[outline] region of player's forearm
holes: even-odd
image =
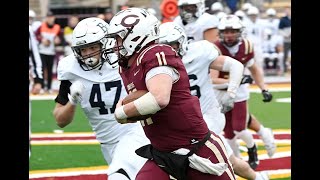
[[[223,67],[223,71],[225,71],[229,72],[229,82],[228,89],[227,91],[232,93],[235,94],[240,84],[242,77],[244,68],[243,64],[236,60],[230,57],[226,57],[225,62]]]
[[[77,107],[73,105],[69,102],[64,106],[56,107],[53,112],[53,114],[55,118],[57,124],[60,128],[64,128],[66,126],[71,123],[74,117],[75,112],[76,108]]]
[[[256,85],[262,90],[266,90],[267,89],[266,85],[264,81],[264,77],[262,69],[257,66],[258,65],[253,65],[255,66],[250,69],[251,73]]]

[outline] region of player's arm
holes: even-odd
[[[242,77],[244,69],[244,68],[243,64],[233,58],[227,56],[219,55],[210,65],[210,69],[215,70],[226,72],[229,72],[228,88],[227,91],[232,93],[235,94],[236,94],[237,88],[239,87]],[[218,81],[222,81],[223,80],[217,79]]]
[[[251,66],[248,67],[249,71],[250,71],[252,76],[254,80],[256,85],[262,90],[267,90],[267,87],[264,81],[264,77],[262,69],[257,65],[258,64],[254,62]]]
[[[216,28],[211,28],[206,30],[205,30],[203,35],[205,40],[209,40],[208,41],[213,43],[214,42],[219,39],[218,29]]]
[[[115,115],[119,123],[126,123],[126,119],[132,117],[143,115],[154,114],[158,111],[164,108],[169,104],[172,86],[172,84],[180,77],[176,73],[171,67],[167,66],[161,66],[152,69],[148,72],[145,79],[147,88],[149,92],[132,102],[125,105],[121,106],[121,102],[117,104],[117,108],[115,112]],[[125,121],[121,121],[122,118]],[[161,84],[161,86],[158,85]]]
[[[263,96],[263,102],[270,102],[272,100],[273,96],[268,90],[267,86],[264,81],[264,75],[262,70],[255,62],[250,66],[248,67],[256,84],[261,90],[261,92]]]
[[[66,126],[72,122],[76,109],[76,105],[72,104],[69,100],[68,97],[69,89],[71,85],[71,82],[66,80],[61,81],[59,91],[59,92],[55,100],[56,104],[54,109],[53,111],[53,115],[55,119],[58,126],[62,128]]]

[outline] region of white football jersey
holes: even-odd
[[[183,28],[184,28],[186,34],[188,38],[188,40],[192,41],[196,41],[203,40],[204,38],[204,31],[208,29],[215,28],[217,28],[219,21],[219,19],[215,16],[208,13],[205,13],[199,17],[195,22],[189,23],[185,25],[183,25],[182,20],[180,16],[177,16],[174,20],[175,24],[176,23]]]
[[[219,104],[214,93],[209,72],[209,67],[212,62],[217,58],[219,54],[213,44],[205,40],[200,40],[202,41],[192,42],[188,45],[188,49],[187,53],[183,56],[182,60],[185,66],[190,80],[190,84],[191,94],[199,97],[201,108],[203,114],[207,112],[213,105],[219,106]]]
[[[57,70],[58,74],[57,78],[61,81],[64,80],[69,80],[71,83],[77,80],[81,81],[85,87],[85,90],[82,96],[82,100],[80,104],[85,114],[88,119],[93,131],[95,132],[97,140],[101,143],[116,143],[118,139],[131,130],[144,132],[139,122],[135,123],[121,124],[115,120],[114,113],[118,100],[124,98],[127,94],[120,76],[118,72],[118,66],[114,67],[105,62],[100,70],[97,69],[89,71],[84,71],[80,66],[76,58],[72,54],[65,57],[59,61]]]

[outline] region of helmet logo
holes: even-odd
[[[107,27],[101,23],[98,23],[97,26],[101,28],[104,33],[108,32],[107,31]]]
[[[135,25],[139,23],[140,20],[138,15],[130,15],[126,16],[122,19],[121,24],[123,26],[128,28],[129,27],[135,26]]]

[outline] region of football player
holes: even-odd
[[[210,13],[205,12],[205,7],[204,0],[178,0],[179,14],[174,20],[175,24],[176,23],[184,29],[188,37],[189,42],[190,41],[197,41],[205,39],[211,42],[213,42],[219,38],[218,35],[218,31],[217,27],[219,22],[219,19],[214,15],[208,14]]]
[[[55,99],[56,105],[53,112],[57,125],[62,128],[73,122],[77,105],[79,105],[85,114],[101,146],[102,153],[108,165],[107,174],[109,180],[131,180],[135,179],[137,173],[147,160],[135,154],[135,149],[150,143],[146,137],[140,124],[136,123],[121,125],[115,120],[114,116],[116,104],[119,100],[127,95],[118,72],[118,66],[115,64],[104,63],[112,59],[112,54],[107,55],[107,50],[114,45],[114,39],[106,38],[106,36],[109,26],[104,20],[94,17],[84,19],[78,23],[73,32],[72,37],[72,46],[73,54],[67,56],[59,61],[57,72],[58,72],[58,80],[61,81],[58,95]]]
[[[252,75],[256,83],[261,90],[265,102],[270,102],[272,99],[272,95],[268,90],[263,78],[264,77],[261,69],[254,60],[254,53],[253,44],[248,39],[242,38],[242,32],[244,27],[240,19],[235,15],[229,15],[223,18],[222,18],[218,27],[219,29],[220,40],[215,42],[215,44],[218,48],[221,54],[229,56],[241,62],[245,68],[248,68]],[[225,113],[226,121],[226,125],[224,130],[224,134],[232,149],[236,156],[240,158],[240,154],[237,142],[238,137],[245,142],[248,149],[249,165],[254,169],[258,166],[259,162],[257,152],[257,148],[252,135],[247,128],[247,123],[249,116],[247,104],[249,97],[249,83],[242,83],[238,89],[235,100],[234,107],[231,111]],[[229,78],[229,74],[226,72],[211,70],[211,75],[214,85],[215,83],[216,94],[219,101],[224,95],[228,86]]]
[[[153,15],[146,10],[141,8],[128,8],[117,13],[113,18],[110,23],[109,35],[117,40],[114,50],[118,57],[120,67],[119,71],[128,93],[139,90],[147,90],[149,92],[130,103],[122,105],[122,99],[118,103],[115,112],[115,116],[119,123],[127,123],[127,118],[143,115],[149,115],[150,117],[140,121],[146,135],[150,139],[151,144],[138,149],[136,153],[148,159],[148,160],[137,175],[137,180],[160,180],[169,179],[170,175],[177,179],[207,180],[211,179],[222,180],[230,180],[235,178],[231,164],[225,152],[226,151],[222,141],[218,135],[209,131],[208,127],[203,118],[200,107],[199,99],[195,96],[191,95],[188,75],[180,57],[171,46],[157,43],[159,36],[159,29],[160,21]]]
[[[243,66],[239,61],[227,56],[219,55],[218,51],[213,44],[205,40],[195,42],[187,43],[187,36],[182,28],[173,22],[168,22],[160,25],[160,37],[159,42],[171,45],[178,53],[182,59],[183,63],[185,66],[189,77],[191,93],[199,98],[202,112],[205,120],[208,125],[209,129],[217,134],[221,135],[225,125],[225,116],[220,110],[220,106],[212,89],[212,84],[207,68],[225,71],[230,73],[230,77],[229,81],[231,86],[228,86],[227,92],[234,94],[230,96],[227,95],[225,99],[230,101],[232,106],[237,88],[240,84],[243,72]],[[235,173],[236,174],[243,178],[251,180],[265,180],[269,179],[265,171],[259,172],[254,172],[254,170],[250,168],[249,164],[243,160],[233,155],[232,149],[228,144],[223,136],[220,136],[224,142]]]

